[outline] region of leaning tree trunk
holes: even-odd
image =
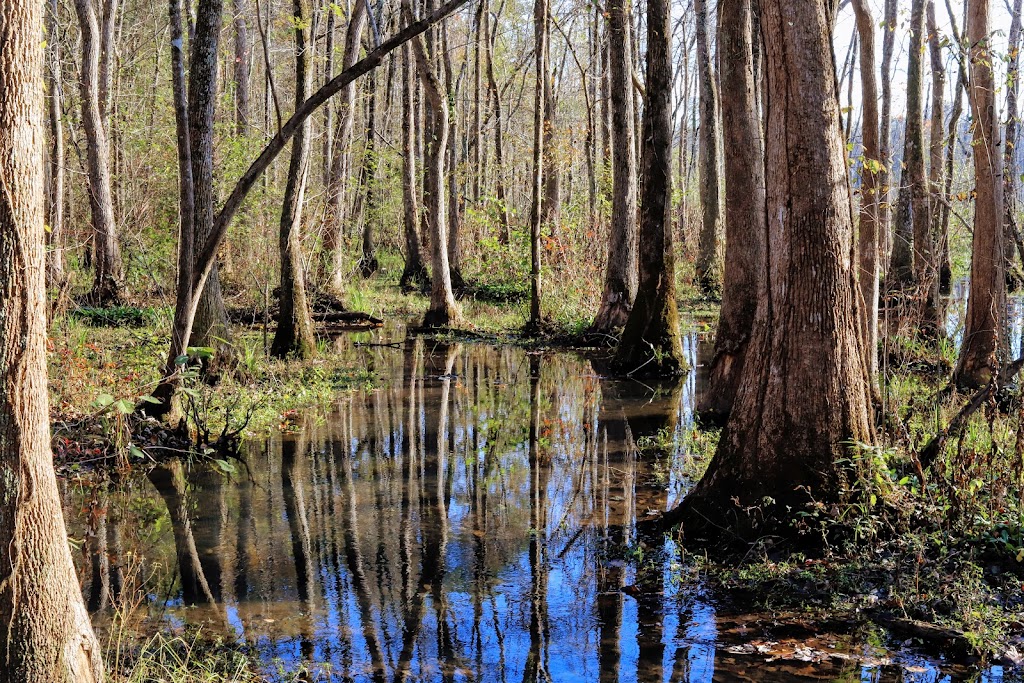
[[[189,127],[194,196],[193,226],[194,234],[193,244],[195,251],[193,265],[195,273],[201,272],[200,252],[214,230],[215,218],[214,159],[214,129],[217,94],[218,48],[222,22],[223,0],[199,0],[191,47],[189,70]],[[217,367],[231,364],[233,356],[230,346],[231,336],[216,263],[214,263],[200,297],[195,315],[191,337],[191,346],[215,348],[214,361],[206,368],[213,371],[210,376],[215,377]]]
[[[647,47],[646,86],[642,137],[643,185],[641,197],[640,236],[640,280],[637,295],[617,348],[614,363],[620,370],[631,375],[664,376],[680,374],[686,363],[683,355],[675,290],[675,271],[672,244],[672,156],[664,152],[672,147],[671,95],[673,82],[671,53],[670,0],[647,0]]]
[[[739,382],[757,306],[758,275],[764,268],[766,246],[764,242],[765,205],[764,150],[761,123],[755,92],[760,86],[754,74],[751,0],[722,0],[720,5],[719,42],[722,90],[722,125],[725,147],[731,152],[725,156],[725,215],[726,245],[722,303],[707,387],[699,402],[698,411],[703,420],[714,423],[724,422],[731,409]]]
[[[974,126],[972,155],[975,168],[975,217],[972,243],[971,282],[962,348],[953,377],[955,384],[962,389],[974,389],[990,381],[999,363],[1000,344],[1005,342],[1004,335],[1006,296],[1002,242],[1003,236],[1003,194],[1002,165],[992,63],[995,55],[989,50],[990,24],[990,0],[968,0],[967,42],[969,46],[970,77],[969,98]]]
[[[405,264],[400,282],[401,289],[408,291],[429,283],[429,277],[421,255],[419,227],[419,210],[417,198],[415,143],[415,130],[416,122],[414,102],[415,96],[415,67],[410,46],[403,47],[402,72],[402,171],[403,221],[405,241]]]
[[[813,505],[839,502],[850,493],[844,463],[850,457],[851,444],[872,442],[869,389],[857,317],[859,312],[851,203],[832,54],[832,17],[826,3],[761,0],[761,18],[766,60],[767,93],[766,162],[768,267],[759,274],[759,301],[753,334],[732,413],[706,474],[678,508],[666,515],[664,522],[682,522],[687,540],[722,544],[760,537],[766,534],[795,535],[795,515]]]
[[[281,264],[281,291],[276,333],[271,348],[272,355],[282,358],[293,355],[302,359],[315,354],[316,342],[307,296],[301,245],[301,222],[308,171],[309,148],[309,120],[300,126],[293,139],[279,232],[279,244]],[[312,46],[309,40],[309,17],[305,7],[305,0],[293,0],[293,24],[295,40],[295,108],[299,108],[305,100],[311,83]]]
[[[47,395],[43,166],[43,3],[24,0],[8,0],[0,4],[0,154],[0,338],[0,576],[0,644],[0,682],[98,683],[104,679],[100,647],[91,627],[72,560],[50,448],[48,393]]]
[[[425,156],[425,208],[426,222],[429,227],[432,268],[432,282],[430,304],[423,321],[423,326],[429,328],[453,327],[460,323],[460,314],[453,292],[448,257],[448,249],[444,173],[445,153],[448,142],[449,122],[448,99],[443,92],[443,87],[432,67],[432,61],[420,36],[411,41],[419,77],[426,97],[426,115],[430,119],[433,138],[429,142]],[[412,23],[412,13],[408,0],[403,0],[403,12],[408,23]]]
[[[875,23],[866,0],[852,0],[860,40],[861,72],[861,87],[863,107],[862,130],[863,161],[861,165],[861,191],[858,233],[858,255],[860,292],[863,305],[865,360],[872,383],[877,382],[880,241],[880,201],[879,172],[883,166],[879,138],[878,88],[875,73]]]
[[[50,135],[48,183],[46,197],[47,244],[46,277],[48,287],[62,284],[64,280],[64,212],[65,190],[65,153],[64,146],[62,62],[60,41],[57,35],[58,0],[48,0],[46,14],[48,61],[46,72],[46,84]]]
[[[101,104],[100,73],[100,29],[93,0],[74,0],[81,30],[82,62],[80,81],[83,126],[85,131],[90,202],[92,214],[94,251],[94,278],[90,299],[96,305],[104,306],[119,303],[124,297],[124,272],[119,242],[117,238],[112,196],[108,141]]]
[[[631,12],[628,0],[610,0],[607,6],[608,38],[608,62],[611,122],[612,182],[612,212],[609,248],[602,299],[592,327],[593,332],[608,333],[624,325],[635,300],[638,284],[638,262],[636,216],[637,206],[637,184],[635,135],[632,90],[632,53],[629,25]]]
[[[717,297],[722,294],[721,253],[722,209],[719,179],[719,119],[718,88],[713,65],[708,27],[710,22],[707,0],[694,0],[694,10],[696,14],[696,47],[699,88],[700,120],[699,143],[699,180],[702,217],[696,266],[696,284],[705,296]]]

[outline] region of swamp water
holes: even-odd
[[[77,558],[85,596],[101,630],[150,632],[198,625],[248,647],[271,679],[306,666],[309,680],[340,681],[880,681],[1020,681],[1009,670],[960,668],[915,651],[877,630],[860,628],[820,634],[793,615],[746,614],[715,598],[679,562],[679,549],[663,537],[639,538],[633,523],[653,510],[665,510],[682,499],[693,471],[691,411],[703,383],[702,367],[711,349],[691,332],[685,346],[696,369],[678,383],[661,384],[605,379],[585,359],[570,353],[534,353],[515,348],[409,339],[393,348],[338,342],[340,350],[384,379],[380,389],[342,392],[328,415],[288,416],[283,433],[247,445],[233,475],[172,464],[136,474],[105,492],[63,482],[71,537],[85,540]],[[129,626],[110,627],[120,586],[142,582],[145,598],[128,616]],[[357,338],[378,343],[403,339],[402,332],[389,329]]]

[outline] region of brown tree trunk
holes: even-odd
[[[503,150],[503,119],[501,97],[496,80],[493,61],[493,51],[489,48],[487,52],[487,71],[488,87],[493,101],[494,113],[495,189],[499,227],[499,243],[508,244],[510,240],[510,224],[508,200],[505,188],[505,170]]]
[[[430,244],[432,255],[432,282],[430,304],[423,321],[423,326],[429,328],[455,327],[461,322],[459,310],[453,292],[448,257],[448,248],[444,174],[445,156],[448,142],[449,122],[448,99],[443,92],[443,87],[436,74],[422,39],[418,37],[411,41],[419,77],[426,99],[426,115],[430,122],[433,135],[427,146],[424,175],[425,215],[430,234]],[[408,23],[412,23],[412,13],[409,0],[403,0],[403,13]]]
[[[325,249],[330,262],[329,269],[329,288],[337,293],[344,289],[343,269],[344,265],[343,243],[346,219],[346,205],[348,194],[355,111],[355,83],[343,87],[338,100],[338,125],[335,135],[331,172],[331,181],[327,190],[329,207],[328,214],[328,223],[325,234]],[[365,0],[355,0],[346,33],[342,65],[342,69],[349,69],[358,59],[361,39],[367,20]]]
[[[82,35],[82,65],[80,79],[83,124],[86,140],[90,203],[92,213],[94,252],[94,279],[90,299],[96,305],[102,306],[119,303],[124,297],[124,272],[116,229],[112,197],[109,152],[102,105],[103,93],[100,86],[100,29],[93,0],[74,0]]]
[[[415,136],[414,131],[416,125],[414,101],[415,95],[415,67],[410,45],[403,48],[402,82],[402,173],[403,219],[405,242],[405,264],[400,282],[402,290],[412,290],[429,283],[429,276],[424,265],[420,249],[419,216],[416,176]]]
[[[719,112],[717,80],[713,65],[709,34],[710,14],[707,7],[707,0],[694,0],[694,8],[696,15],[696,47],[699,88],[700,121],[699,142],[699,180],[702,217],[696,266],[696,283],[704,296],[719,297],[722,293],[721,235],[722,231],[722,204],[719,180]]]
[[[682,522],[688,543],[694,540],[726,545],[735,539],[746,541],[768,534],[795,535],[794,516],[812,504],[838,502],[848,495],[844,462],[850,455],[850,444],[872,442],[869,390],[858,321],[859,313],[854,240],[844,144],[832,52],[832,17],[825,3],[761,0],[761,18],[766,57],[767,97],[766,160],[768,268],[760,273],[758,307],[753,333],[733,410],[707,473],[679,507],[665,516],[665,523]]]
[[[948,251],[947,237],[942,228],[942,204],[944,200],[944,123],[946,76],[933,0],[927,0],[927,25],[932,85],[929,152],[930,234],[932,250],[929,276],[936,281],[928,283],[935,304],[931,322],[942,332],[942,307],[939,299],[942,289],[943,274]]]
[[[938,298],[938,276],[935,241],[932,231],[931,196],[925,164],[924,106],[924,74],[925,0],[913,0],[911,7],[911,32],[909,54],[907,91],[907,118],[904,154],[905,178],[900,185],[910,185],[913,231],[913,273],[920,300],[920,312],[919,331],[928,338],[941,334],[942,326]]]
[[[880,260],[885,263],[893,246],[890,233],[892,191],[891,193],[892,165],[891,132],[891,106],[892,100],[891,89],[892,63],[895,44],[895,33],[897,18],[898,0],[884,0],[884,18],[882,28],[881,99],[881,108],[879,126],[879,152],[882,165],[877,184],[879,188],[879,213],[880,223],[879,238],[881,246],[880,251]],[[884,276],[888,282],[889,276],[888,271]]]
[[[43,166],[43,2],[0,2],[0,165],[0,295],[4,313],[0,318],[0,558],[0,682],[99,683],[104,679],[100,646],[93,633],[73,565],[50,448],[49,410],[47,394]]]
[[[48,0],[46,14],[48,61],[46,72],[46,80],[48,111],[48,121],[50,134],[48,183],[46,197],[47,244],[46,279],[48,288],[59,285],[64,281],[64,213],[65,191],[65,155],[64,144],[62,62],[60,41],[57,35],[57,19],[58,5],[57,0]]]
[[[236,134],[240,136],[247,134],[249,125],[250,107],[250,95],[249,86],[251,66],[250,61],[250,51],[248,41],[248,32],[247,15],[249,11],[248,0],[234,0],[234,71],[235,103],[235,122]]]
[[[1020,123],[1018,108],[1018,99],[1020,87],[1019,78],[1019,68],[1022,31],[1022,22],[1021,18],[1022,0],[1015,0],[1012,10],[1011,22],[1008,40],[1009,45],[1007,67],[1006,119],[1004,149],[1004,210],[1005,214],[1004,249],[1008,287],[1015,289],[1020,288],[1022,271],[1014,267],[1015,256],[1021,240],[1021,226],[1017,224],[1015,212],[1020,184],[1020,175],[1016,168],[1015,160],[1018,156],[1018,134]],[[1024,261],[1020,265],[1024,269]]]
[[[975,217],[972,243],[971,282],[962,348],[953,377],[955,384],[962,389],[976,389],[990,380],[999,363],[1000,344],[1005,343],[1004,330],[1006,299],[1003,248],[1003,193],[1002,164],[992,62],[996,56],[989,50],[990,26],[990,0],[968,0],[967,40],[969,47],[970,76],[969,97],[974,126],[972,155],[975,168]]]
[[[549,76],[548,57],[548,34],[549,6],[547,0],[535,0],[533,13],[535,46],[535,88],[534,97],[533,162],[531,169],[531,212],[530,229],[531,261],[531,292],[530,315],[526,330],[530,334],[539,334],[541,330],[541,251],[540,243],[545,211],[543,204],[545,187],[544,176],[546,166],[544,152],[547,135],[545,130],[546,90]]]
[[[758,278],[765,265],[764,223],[765,218],[764,151],[760,116],[755,94],[760,84],[755,81],[754,72],[751,0],[721,0],[718,40],[720,55],[722,94],[722,126],[725,148],[731,152],[725,156],[725,262],[721,309],[707,387],[699,402],[698,411],[704,421],[721,424],[728,416],[737,390],[756,310]]]
[[[628,0],[610,0],[607,6],[609,102],[611,122],[612,189],[612,212],[609,248],[602,299],[592,327],[595,332],[609,333],[625,324],[635,299],[638,286],[638,254],[636,221],[637,201],[637,183],[632,86],[632,73],[629,23],[630,9]]]
[[[271,348],[271,354],[280,359],[290,355],[305,359],[316,352],[316,340],[307,298],[301,236],[302,232],[302,215],[308,172],[309,147],[310,148],[308,119],[298,130],[292,141],[292,148],[280,222],[279,243],[281,266],[281,291],[276,333]],[[295,40],[295,108],[299,108],[306,99],[312,76],[312,45],[309,39],[310,18],[305,6],[305,0],[294,0],[292,20]]]
[[[675,290],[675,272],[672,242],[672,157],[666,152],[672,145],[671,95],[673,82],[671,52],[670,0],[647,0],[647,31],[646,86],[642,137],[643,185],[641,193],[640,237],[640,277],[637,295],[617,348],[614,363],[622,371],[631,375],[666,376],[680,374],[687,364],[683,355]]]
[[[879,289],[880,238],[879,227],[881,223],[879,173],[883,165],[879,137],[878,91],[875,70],[875,22],[866,0],[852,0],[860,40],[861,72],[861,87],[863,110],[861,127],[862,131],[863,159],[860,176],[861,185],[858,236],[859,285],[863,307],[865,360],[872,384],[877,382]]]
[[[363,278],[369,277],[379,269],[379,263],[376,257],[373,228],[378,216],[376,201],[378,190],[378,154],[376,146],[377,130],[377,83],[376,72],[368,75],[367,83],[368,95],[368,102],[366,118],[366,136],[363,159],[364,193],[364,204],[362,220],[362,240],[361,257],[358,265]]]

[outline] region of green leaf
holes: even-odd
[[[133,405],[129,401],[125,399],[120,399],[113,404],[115,410],[123,415],[130,415],[133,409]]]
[[[112,395],[105,393],[98,395],[94,401],[94,405],[99,408],[105,408],[109,406],[114,402],[114,398]]]
[[[132,456],[139,459],[145,459],[145,452],[134,444],[129,444],[129,451]]]

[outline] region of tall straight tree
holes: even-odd
[[[878,338],[880,235],[880,172],[884,166],[879,138],[878,91],[875,70],[875,23],[867,0],[852,0],[860,43],[861,69],[863,160],[861,164],[860,212],[858,230],[859,281],[863,307],[866,362],[872,382],[876,381],[877,370]]]
[[[405,243],[405,263],[400,283],[403,290],[409,290],[428,283],[429,277],[421,255],[421,238],[419,228],[419,213],[416,176],[415,132],[416,123],[414,102],[415,98],[415,67],[410,47],[407,43],[403,48],[401,88],[402,92],[402,174],[403,220]]]
[[[701,221],[696,268],[696,283],[703,294],[709,296],[720,296],[722,287],[721,260],[722,206],[719,169],[720,165],[719,144],[720,131],[719,120],[718,86],[713,63],[709,28],[711,20],[706,0],[694,0],[694,9],[696,16],[696,48],[699,89],[700,122],[699,139],[699,181],[701,205]]]
[[[93,234],[94,258],[94,279],[90,298],[95,305],[117,304],[124,296],[124,271],[119,240],[117,236],[111,184],[110,157],[104,103],[108,89],[103,87],[100,53],[102,38],[94,0],[74,0],[81,31],[82,63],[80,77],[80,88],[82,107],[82,118],[86,142],[86,155]]]
[[[612,161],[612,210],[608,257],[602,297],[592,328],[596,332],[610,332],[624,325],[635,300],[638,284],[638,261],[636,220],[637,196],[636,149],[632,89],[632,54],[630,30],[630,4],[628,0],[609,0],[607,7],[608,44],[607,48],[611,151]]]
[[[248,33],[248,0],[233,0],[234,8],[234,70],[235,126],[237,135],[245,135],[248,131],[250,112],[250,90],[249,85],[251,66]]]
[[[1014,254],[1012,250],[1018,240],[1020,228],[1016,223],[1017,192],[1020,185],[1020,174],[1016,167],[1015,159],[1019,158],[1018,139],[1020,124],[1018,99],[1020,90],[1020,52],[1022,45],[1022,0],[1015,0],[1012,8],[1006,78],[1007,83],[1005,137],[1004,148],[1004,186],[1005,238],[1010,248],[1004,247],[1004,252],[1008,252],[1007,267],[1009,273],[1012,268]],[[1017,285],[1015,277],[1011,283],[1008,277],[1008,283]]]
[[[535,68],[534,125],[533,140],[533,162],[531,180],[532,201],[530,242],[531,246],[531,296],[530,315],[527,325],[527,331],[535,334],[540,332],[541,322],[541,233],[545,212],[543,204],[546,200],[544,177],[546,164],[544,148],[548,137],[545,130],[545,109],[547,104],[548,56],[548,17],[549,9],[547,0],[534,0]]]
[[[879,177],[880,240],[882,247],[880,256],[884,258],[891,245],[889,231],[891,219],[892,146],[891,142],[892,64],[895,45],[895,34],[897,18],[898,0],[884,0],[884,14],[882,26],[882,58],[880,67],[881,87],[881,106],[879,126],[879,138],[880,160],[882,164]]]
[[[281,263],[281,291],[276,333],[271,348],[272,354],[279,358],[294,354],[302,359],[315,353],[316,343],[306,291],[304,262],[301,249],[302,215],[307,180],[310,143],[309,138],[309,121],[301,125],[293,138],[279,232],[279,248]],[[293,0],[292,22],[295,41],[295,109],[299,109],[306,98],[312,80],[312,45],[309,38],[310,19],[304,0]]]
[[[766,243],[770,245],[766,269],[759,274],[759,298],[754,330],[735,403],[706,474],[679,507],[665,515],[665,523],[682,523],[687,539],[723,542],[722,527],[730,529],[729,538],[752,539],[767,533],[787,534],[794,514],[812,504],[838,502],[847,494],[845,467],[852,443],[869,443],[873,440],[868,382],[857,318],[859,311],[850,194],[832,51],[833,14],[827,2],[791,2],[787,0],[761,0],[761,23],[765,49],[767,86],[766,167],[767,207]]]
[[[70,551],[50,447],[46,354],[46,313],[44,269],[43,54],[43,3],[26,0],[9,0],[0,5],[0,154],[0,304],[0,569],[0,683],[43,681],[58,683],[98,683],[103,680],[101,652],[84,605]]]
[[[962,389],[974,389],[990,381],[999,364],[1000,347],[1004,333],[1006,298],[1003,249],[1003,197],[1002,162],[992,62],[996,59],[991,49],[990,0],[967,0],[968,16],[966,31],[969,48],[969,98],[973,121],[973,154],[975,173],[975,217],[972,243],[971,282],[962,346],[953,377],[955,384]]]
[[[675,273],[672,243],[672,156],[667,152],[672,146],[671,94],[673,81],[671,55],[670,0],[647,0],[647,41],[646,82],[642,138],[643,184],[641,196],[640,245],[640,280],[636,299],[622,334],[614,362],[622,370],[629,373],[659,376],[680,374],[685,365],[679,328],[678,309],[675,296]]]
[[[57,33],[58,0],[48,0],[46,15],[47,49],[48,62],[46,73],[48,120],[50,132],[46,201],[47,239],[47,285],[60,284],[64,278],[64,214],[65,192],[65,168],[63,110],[63,95],[61,45]]]
[[[700,400],[698,411],[704,421],[719,423],[727,418],[737,390],[757,306],[758,276],[765,264],[765,202],[764,147],[760,114],[755,94],[761,83],[755,81],[751,0],[721,0],[718,29],[722,92],[722,127],[725,147],[730,153],[725,156],[725,259],[722,303],[707,387]]]

